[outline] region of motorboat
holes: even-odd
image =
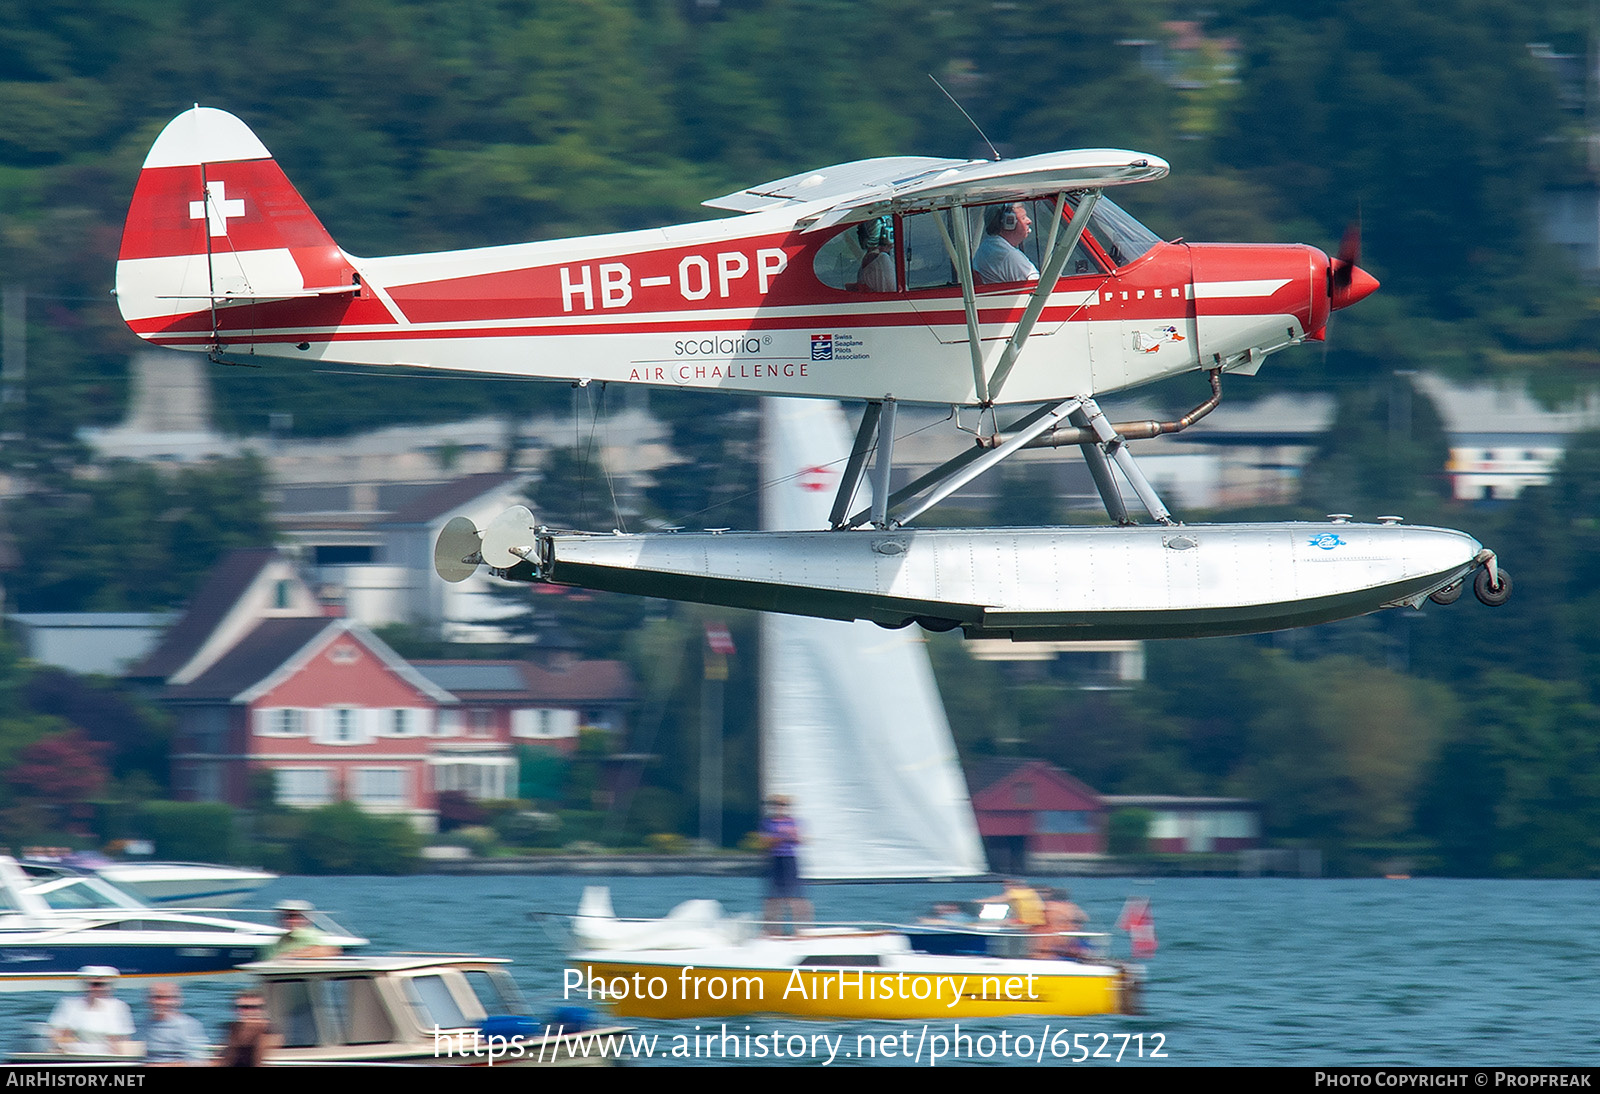
[[[8,856],[0,856],[0,991],[74,988],[77,970],[89,964],[115,967],[125,976],[175,976],[223,973],[262,958],[283,934],[282,928],[264,921],[271,913],[255,912],[263,921],[243,917],[253,913],[208,914],[152,907],[99,877],[60,866],[21,863]],[[332,946],[353,947],[367,943],[323,916],[313,916],[314,924]]]
[[[112,859],[102,855],[73,852],[63,855],[26,854],[21,861],[31,864],[63,866],[95,874],[153,906],[192,908],[234,908],[245,903],[259,890],[277,878],[276,874],[253,868],[197,863]]]
[[[601,1066],[615,1062],[624,1046],[622,1027],[594,1028],[583,1008],[569,1008],[547,1020],[532,1019],[507,968],[509,960],[468,955],[401,954],[264,961],[245,966],[257,978],[265,999],[269,1021],[281,1042],[265,1062],[274,1065],[404,1064],[486,1066]]]
[[[607,891],[591,886],[571,923],[575,948],[564,974],[564,999],[608,1006],[619,1016],[649,1018],[704,1018],[772,1014],[807,1018],[891,1020],[1138,1013],[1143,967],[1110,959],[1107,935],[1066,931],[1074,957],[1039,957],[1040,934],[1014,927],[946,922],[913,925],[833,924],[804,927],[784,936],[767,933],[773,926],[723,915],[717,901],[690,901],[661,920],[623,920],[614,916]]]
[[[153,906],[192,908],[233,908],[244,904],[258,891],[277,878],[276,874],[252,868],[190,863],[116,861],[94,869],[97,875],[138,896]]]
[[[504,960],[466,955],[398,954],[276,959],[249,963],[239,970],[253,975],[265,1001],[268,1022],[279,1043],[262,1059],[265,1066],[408,1065],[504,1066],[606,1066],[632,1050],[622,1026],[595,1027],[587,1011],[569,1006],[545,1021],[530,1017]],[[11,1055],[9,1064],[128,1066],[141,1064],[143,1045],[135,1042],[125,1054],[68,1055],[52,1049],[42,1038],[34,1050]]]

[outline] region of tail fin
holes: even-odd
[[[166,344],[202,349],[215,342],[216,310],[240,303],[352,293],[359,282],[354,268],[252,131],[240,119],[220,110],[197,107],[176,117],[159,135],[143,165],[126,222],[117,266],[116,293],[123,318],[140,337]]]

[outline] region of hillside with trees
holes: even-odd
[[[1360,871],[1397,857],[1448,873],[1600,875],[1600,582],[1600,439],[1575,442],[1556,481],[1497,508],[1465,508],[1442,495],[1443,427],[1418,397],[1403,444],[1388,427],[1398,371],[1524,382],[1552,400],[1600,378],[1600,315],[1595,290],[1541,234],[1538,197],[1544,189],[1593,184],[1584,101],[1548,57],[1587,54],[1592,3],[1422,0],[1312,7],[1275,0],[1133,2],[841,0],[370,0],[249,7],[128,0],[0,1],[0,282],[26,290],[27,376],[19,398],[0,404],[0,468],[22,485],[3,518],[26,563],[6,587],[34,610],[175,607],[221,550],[268,535],[261,468],[245,463],[180,474],[88,466],[76,430],[121,418],[132,338],[108,295],[126,201],[152,138],[171,117],[196,102],[238,113],[260,134],[340,243],[355,254],[401,253],[632,229],[710,216],[701,199],[818,165],[880,155],[985,156],[985,144],[927,77],[938,76],[1007,156],[1089,145],[1145,149],[1173,162],[1172,178],[1125,195],[1128,207],[1167,238],[1306,242],[1331,250],[1357,217],[1381,292],[1335,320],[1328,348],[1275,355],[1258,378],[1230,383],[1230,399],[1289,388],[1335,392],[1338,421],[1305,473],[1301,505],[1260,517],[1399,512],[1413,522],[1465,527],[1499,552],[1518,585],[1510,604],[1493,614],[1466,603],[1269,637],[1155,644],[1141,688],[1089,694],[1055,672],[1010,671],[970,661],[954,638],[931,645],[965,757],[1018,752],[1053,759],[1104,792],[1239,794],[1263,801],[1272,837],[1327,848],[1336,868]],[[401,381],[267,364],[213,370],[220,424],[233,433],[265,433],[269,414],[291,414],[295,433],[326,436],[400,422],[575,407],[566,386],[498,381]],[[80,757],[63,802],[158,782],[160,725],[129,712],[125,742],[87,723],[91,691],[69,698],[0,649],[0,823],[49,824],[37,774],[68,753]],[[595,656],[627,656],[646,685],[653,809],[689,830],[698,696],[695,610],[601,598],[545,608]],[[755,404],[668,392],[653,400],[683,461],[644,492],[647,515],[706,526],[753,522]],[[736,659],[728,693],[730,810],[754,816],[754,658]],[[581,450],[556,459],[594,491],[536,491],[535,503],[575,516],[609,508]],[[1020,481],[1005,493],[1005,518],[1050,512]],[[740,651],[755,647],[751,620],[737,619]],[[1187,409],[1193,388],[1156,393]]]

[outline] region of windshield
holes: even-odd
[[[53,910],[62,911],[92,909],[132,909],[144,907],[122,891],[95,879],[78,877],[49,879],[30,886],[30,892],[44,900]]]
[[[1108,198],[1102,196],[1091,213],[1088,229],[1115,266],[1122,267],[1136,260],[1163,240]]]

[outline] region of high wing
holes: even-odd
[[[798,205],[813,206],[800,218],[807,232],[887,214],[1055,196],[1066,191],[1093,190],[1160,179],[1169,173],[1169,165],[1160,157],[1123,149],[1084,149],[1046,153],[1012,160],[949,160],[920,157],[897,157],[856,161],[779,179],[704,202],[706,206],[748,213]]]
[[[963,166],[969,161],[927,157],[908,156],[869,159],[849,162],[795,174],[702,202],[707,207],[745,213],[763,211],[822,201],[836,201],[858,193],[883,187],[908,184],[931,174]]]

